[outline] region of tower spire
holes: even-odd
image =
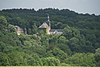
[[[48,17],[48,23],[49,27],[51,27],[50,20],[49,13],[47,19]]]
[[[48,13],[48,22],[50,22],[50,18]]]
[[[50,34],[51,26],[49,14],[46,14],[49,16],[47,17],[48,19],[47,23],[48,21],[48,34]]]

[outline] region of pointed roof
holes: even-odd
[[[45,22],[38,28],[47,28],[48,26],[49,25]]]

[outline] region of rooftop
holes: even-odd
[[[41,28],[47,28],[48,26],[49,25],[45,22],[40,26],[38,27]]]

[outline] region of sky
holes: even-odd
[[[86,13],[100,15],[100,0],[0,0],[0,10],[5,9],[20,8],[28,8],[26,9],[34,8],[36,10],[43,8],[43,9],[46,8],[52,8],[65,9],[69,9],[76,12],[81,13]]]

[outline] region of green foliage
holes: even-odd
[[[46,66],[56,66],[60,65],[60,63],[59,59],[57,59],[54,57],[49,57],[45,58],[42,58],[43,65]]]
[[[96,49],[95,55],[95,59],[97,63],[97,66],[100,66],[100,48]]]
[[[0,65],[4,66],[9,65],[10,65],[9,62],[9,56],[8,58],[7,54],[0,52]]]
[[[95,61],[94,54],[90,53],[85,53],[87,54],[83,53],[77,53],[73,55],[67,59],[66,58],[66,63],[69,64],[73,64],[85,66],[95,66]]]
[[[0,16],[0,26],[2,24],[3,25],[7,25],[7,21],[5,17],[4,16]]]
[[[18,66],[24,65],[40,66],[45,65],[56,66],[61,65],[65,66],[69,65],[73,65],[92,66],[96,66],[94,65],[100,66],[100,43],[100,20],[100,16],[85,14],[79,14],[74,12],[67,9],[63,9],[63,10],[49,8],[47,9],[40,9],[36,11],[33,9],[8,9],[0,11],[0,65],[6,66],[7,65],[11,66],[12,65],[20,65]],[[47,35],[44,31],[40,31],[38,28],[41,24],[47,20],[47,14],[51,15],[50,16],[51,26],[53,29],[63,29],[63,34],[61,35]],[[15,28],[15,26],[18,26],[22,28],[23,30],[27,32],[27,35],[23,34],[22,33],[19,37],[17,34]],[[96,50],[96,52],[94,51]],[[94,53],[95,52],[95,55]]]
[[[72,51],[74,51],[78,52],[79,48],[80,50],[79,45],[79,39],[75,37],[74,37],[70,39],[69,42],[69,47],[70,47]]]
[[[34,53],[35,54],[26,55],[26,59],[27,65],[38,66],[39,66],[43,65],[41,60],[38,55]]]
[[[27,64],[25,59],[24,58],[24,53],[22,52],[17,51],[13,51],[9,53],[8,52],[9,60],[10,65],[16,66],[16,65],[20,66],[18,65],[26,65]]]
[[[3,30],[7,28],[8,24],[6,18],[4,16],[0,16],[0,30]]]
[[[56,58],[60,59],[61,62],[65,62],[63,61],[67,58],[67,54],[61,50],[57,48],[54,48],[52,51],[52,53]]]

